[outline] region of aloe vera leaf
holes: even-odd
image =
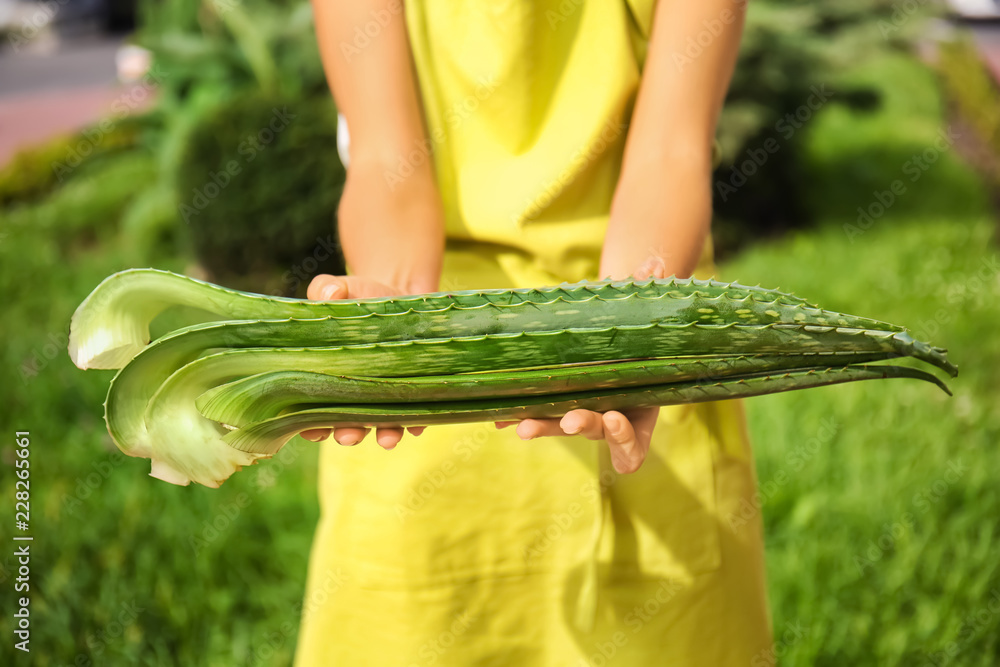
[[[149,324],[160,313],[169,307],[182,306],[197,308],[222,320],[240,320],[363,316],[371,313],[388,314],[410,311],[427,312],[453,307],[473,308],[487,304],[514,305],[521,303],[548,303],[556,300],[573,301],[599,296],[604,299],[622,298],[634,294],[649,298],[669,293],[675,297],[697,296],[714,297],[726,294],[735,299],[752,297],[755,302],[816,307],[794,296],[777,291],[709,280],[683,279],[582,283],[535,289],[481,290],[386,298],[316,302],[255,294],[229,289],[170,272],[151,269],[135,269],[113,274],[98,285],[76,310],[71,321],[69,351],[74,364],[81,368],[120,368],[150,341]]]
[[[558,364],[698,354],[774,354],[858,352],[881,352],[916,357],[955,373],[942,351],[912,339],[905,333],[792,324],[756,325],[709,325],[693,323],[684,325],[667,324],[495,334],[478,336],[332,346],[325,349],[342,349],[340,363],[329,371],[353,375],[412,376],[509,369]],[[112,382],[108,403],[137,403],[144,406],[158,386],[175,370],[212,349],[266,346],[324,346],[338,340],[366,341],[378,340],[380,330],[367,329],[365,318],[231,322],[196,325],[163,337],[145,349]]]
[[[860,330],[841,331],[824,327],[821,331],[811,333],[805,325],[769,325],[765,326],[653,325],[640,327],[490,335],[472,337],[368,344],[312,349],[313,355],[298,368],[261,366],[257,369],[282,370],[317,369],[323,372],[372,376],[414,376],[500,370],[557,364],[687,355],[694,349],[706,354],[773,354],[861,352],[922,356],[905,333],[890,334]],[[331,326],[335,332],[337,320],[215,323],[196,325],[159,339],[134,358],[112,381],[106,405],[106,418],[113,437],[125,453],[149,457],[150,452],[128,434],[136,431],[127,416],[143,413],[151,397],[173,372],[214,348],[252,347],[261,340],[274,345],[294,345],[303,341],[329,341]],[[932,363],[941,361],[930,357]]]
[[[511,369],[557,364],[687,355],[694,349],[704,354],[782,354],[860,352],[915,356],[947,370],[953,368],[942,355],[935,356],[925,344],[915,342],[904,332],[883,332],[802,325],[656,325],[588,330],[570,330],[365,344],[312,349],[313,355],[297,369],[323,364],[322,372],[353,375],[414,376]],[[336,319],[317,320],[213,323],[193,326],[157,340],[136,357],[113,379],[106,404],[106,418],[113,437],[126,453],[149,457],[150,451],[128,434],[136,432],[131,415],[142,414],[149,400],[171,373],[215,348],[251,347],[263,340],[278,346],[327,341],[340,324]],[[295,368],[260,365],[258,369],[291,370]]]
[[[421,403],[518,396],[550,395],[698,380],[704,382],[735,375],[862,363],[885,358],[882,354],[848,353],[837,355],[723,355],[711,357],[682,357],[572,365],[544,369],[474,373],[440,376],[389,378],[340,375],[298,371],[273,371],[251,375],[210,389],[197,398],[196,406],[205,418],[234,427],[278,416],[283,412],[300,409],[302,405],[344,403]],[[211,362],[198,369],[198,376],[208,387],[233,374],[233,368],[222,369],[222,375],[215,369],[219,364]],[[262,363],[242,364],[245,371],[254,372]]]
[[[117,400],[109,393],[107,416],[109,429],[117,442],[138,441],[162,470],[173,471],[176,479],[193,479],[206,485],[216,485],[238,469],[231,466],[218,435],[222,433],[221,427],[211,420],[202,418],[195,408],[196,399],[209,388],[257,373],[261,368],[292,371],[306,367],[326,373],[358,373],[359,369],[371,370],[387,363],[389,355],[402,355],[404,368],[427,367],[437,363],[443,368],[461,367],[462,363],[476,365],[481,363],[482,355],[470,346],[477,341],[466,341],[463,359],[451,354],[441,356],[427,342],[377,345],[328,349],[256,348],[229,350],[192,361],[171,375],[149,400],[144,419],[138,403],[131,404],[128,410],[116,409]],[[853,353],[869,359],[894,357],[894,352],[869,352]],[[142,353],[118,375],[126,374],[148,353]],[[185,430],[177,429],[178,415],[184,415]],[[211,476],[202,472],[211,463]],[[215,454],[219,460],[211,461],[210,452]],[[426,364],[419,363],[426,356]]]
[[[311,348],[313,355],[301,357],[296,366],[257,366],[271,370],[296,370],[305,368],[350,375],[409,376],[510,369],[556,364],[686,355],[695,350],[703,354],[774,354],[860,352],[915,356],[948,369],[952,368],[942,354],[903,333],[794,324],[746,325],[711,325],[692,323],[684,325],[668,324],[497,334],[479,336],[351,345],[329,348]],[[313,320],[256,321],[213,323],[192,326],[159,339],[136,356],[113,380],[105,407],[109,431],[124,453],[154,459],[154,474],[179,480],[191,476],[168,464],[153,448],[159,437],[183,438],[183,432],[165,430],[160,437],[146,431],[142,416],[154,395],[173,372],[214,349],[249,347],[265,343],[278,346],[321,345],[344,333],[345,328],[357,333],[357,318],[329,318]],[[204,465],[214,470],[230,469],[249,463],[217,448],[218,459]],[[191,438],[182,450],[208,449],[211,433],[195,429],[196,419],[190,424]],[[211,386],[201,385],[191,401]],[[240,376],[220,380],[227,383]]]
[[[948,391],[946,386],[933,375],[916,369],[893,366],[861,366],[837,368],[817,368],[783,372],[779,375],[763,374],[722,379],[714,383],[691,382],[632,388],[614,392],[594,391],[570,395],[548,396],[434,403],[415,406],[407,404],[326,406],[292,413],[251,424],[226,434],[223,439],[230,445],[242,451],[272,455],[297,433],[314,428],[343,427],[395,427],[559,417],[574,409],[606,411],[742,398],[856,381],[897,377],[921,379],[935,384]]]

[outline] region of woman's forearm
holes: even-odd
[[[623,173],[617,187],[603,249],[600,276],[619,279],[632,275],[635,270],[652,257],[662,259],[665,276],[689,277],[696,268],[710,229],[712,210],[710,179],[710,155],[705,155],[691,154],[660,162],[650,162]]]
[[[431,159],[407,162],[414,149],[428,146],[401,0],[317,0],[313,2],[318,41],[327,77],[341,113],[345,116],[351,134],[350,165],[338,215],[339,237],[351,273],[387,284],[409,294],[436,290],[439,281],[444,245],[443,214]],[[374,14],[387,18],[379,33],[361,48],[344,48],[353,45],[357,28],[364,28]]]
[[[666,275],[688,276],[694,271],[711,225],[711,151],[718,117],[737,58],[747,0],[703,0],[695,3],[682,0],[658,0],[644,72],[630,124],[620,178],[616,190],[602,258],[602,275],[628,276],[652,256],[663,259]],[[691,40],[706,43],[696,58],[687,56],[685,50]]]
[[[413,294],[436,291],[439,283],[444,249],[444,233],[440,200],[432,173],[414,174],[390,191],[386,186],[382,171],[369,164],[351,166],[339,210],[339,237],[347,265],[351,273],[398,288],[403,293]]]

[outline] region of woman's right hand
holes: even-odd
[[[402,290],[377,281],[357,276],[337,276],[321,274],[312,279],[307,291],[307,297],[312,300],[354,299],[397,296],[404,293]],[[327,428],[306,430],[300,434],[304,439],[317,442],[330,438],[331,431],[335,441],[344,446],[352,446],[361,442],[371,429],[348,427],[331,429]],[[394,449],[404,434],[403,428],[377,428],[376,433],[376,442],[386,450]],[[423,426],[406,429],[413,435],[418,435],[424,431]]]

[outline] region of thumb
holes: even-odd
[[[644,280],[648,278],[663,279],[666,277],[666,263],[662,257],[652,255],[633,273],[633,277],[637,280]]]
[[[336,276],[325,274],[320,274],[313,278],[307,290],[307,298],[311,300],[327,300],[357,298],[385,297],[398,295],[399,291],[380,282],[357,276]]]

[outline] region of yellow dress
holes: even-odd
[[[741,403],[734,401],[662,409],[647,461],[636,475],[615,475],[605,445],[574,436],[521,442],[511,429],[497,431],[491,423],[436,427],[386,453],[371,440],[352,448],[323,444],[320,467],[321,520],[314,541],[296,665],[519,665],[773,665],[764,581],[760,516],[754,503],[756,483]],[[539,286],[594,277],[653,13],[653,2],[522,0],[470,2],[409,0],[406,16],[447,223],[448,243],[442,289]],[[711,251],[707,247],[699,273],[711,274]]]

